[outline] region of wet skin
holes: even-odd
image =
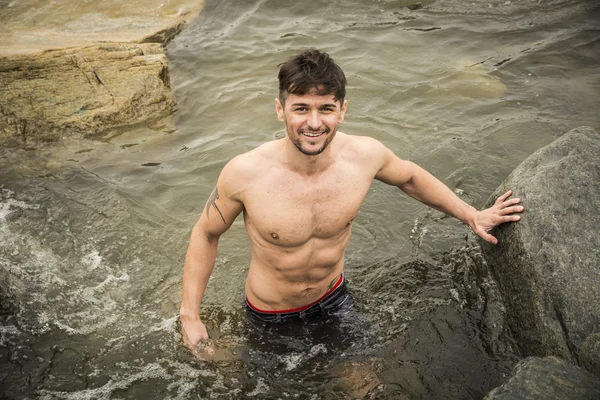
[[[276,117],[285,124],[286,137],[266,143],[251,151],[235,157],[223,168],[214,191],[193,230],[184,268],[183,285],[183,300],[180,312],[184,342],[191,347],[209,337],[199,315],[202,297],[214,265],[219,237],[231,226],[237,216],[242,213],[251,244],[252,258],[245,286],[246,296],[253,305],[264,310],[277,310],[301,307],[321,297],[342,272],[344,264],[344,252],[350,236],[353,221],[374,178],[396,187],[412,197],[465,222],[479,235],[494,244],[497,240],[486,232],[501,223],[518,220],[519,216],[513,214],[523,211],[518,199],[509,199],[509,191],[489,209],[478,211],[458,198],[450,189],[430,174],[412,162],[400,159],[382,144],[371,138],[344,134],[337,130],[345,115],[347,102],[336,101],[332,95],[319,96],[308,94],[303,96],[289,95],[284,104],[276,100]]]

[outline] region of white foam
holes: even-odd
[[[86,265],[87,265],[89,270],[94,270],[99,266],[100,266],[102,262],[102,258],[97,250],[94,250],[89,253],[85,255],[81,258],[82,263]]]
[[[248,398],[249,397],[253,397],[261,394],[265,394],[268,393],[269,386],[266,384],[263,378],[259,377],[257,380],[257,384],[256,386],[251,392],[247,393]]]
[[[19,332],[18,328],[16,326],[10,325],[6,326],[0,325],[0,334],[18,334]]]
[[[215,372],[209,370],[199,369],[194,368],[189,364],[171,360],[165,360],[169,365],[175,369],[174,374],[175,375],[196,380],[200,377],[214,377],[216,376]]]
[[[105,286],[112,282],[128,282],[130,278],[128,274],[125,272],[118,277],[115,277],[115,276],[111,274],[107,276],[103,282],[94,287],[94,290],[100,290],[104,289]]]
[[[451,288],[450,287],[449,292],[454,299],[458,302],[460,307],[462,308],[467,304],[466,299],[460,299],[460,295],[457,289],[455,288]]]
[[[163,379],[168,381],[173,378],[162,366],[156,363],[152,363],[143,367],[141,371],[125,377],[121,380],[117,381],[110,380],[104,385],[98,388],[84,390],[76,392],[69,392],[53,391],[42,389],[40,392],[40,400],[47,400],[62,399],[69,400],[108,400],[113,398],[112,393],[116,390],[122,390],[126,389],[136,382],[141,381],[145,381],[149,379]]]
[[[288,372],[293,370],[299,366],[302,359],[302,354],[288,354],[290,355],[282,356],[282,360],[285,364],[285,368]]]
[[[5,347],[7,342],[7,338],[12,336],[14,337],[19,336],[20,332],[17,327],[12,325],[4,326],[0,325],[0,346]]]
[[[39,205],[32,204],[28,204],[20,200],[16,200],[11,196],[15,195],[13,191],[7,189],[1,188],[0,191],[0,221],[4,221],[8,215],[15,211],[15,208],[23,210],[30,209],[38,209]]]
[[[71,335],[76,334],[86,335],[95,331],[103,329],[117,322],[119,318],[119,314],[113,314],[109,316],[102,316],[102,320],[95,324],[89,322],[95,318],[99,318],[101,317],[90,312],[80,312],[66,316],[68,317],[79,316],[89,318],[74,318],[76,322],[81,323],[83,326],[79,328],[74,328],[58,320],[54,322],[54,325]]]
[[[281,362],[283,363],[287,371],[292,371],[298,367],[305,360],[311,359],[313,357],[321,353],[326,355],[328,351],[325,344],[321,343],[316,345],[312,346],[308,353],[294,353],[285,355],[280,357]]]
[[[175,331],[176,324],[178,317],[177,315],[170,318],[163,320],[158,324],[151,327],[150,326],[149,332],[159,332],[164,331],[166,332]]]
[[[114,343],[127,339],[127,337],[125,336],[120,336],[118,337],[109,339],[106,343],[107,348],[108,347],[111,347]]]
[[[309,357],[313,357],[318,354],[320,353],[327,354],[327,352],[328,352],[326,347],[325,344],[321,343],[316,345],[311,348],[309,353]]]

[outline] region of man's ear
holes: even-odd
[[[343,105],[342,103],[341,109],[339,121],[340,125],[344,120],[344,119],[348,104],[348,102],[345,98],[344,101]]]
[[[280,98],[276,98],[275,100],[276,106],[276,110],[277,116],[279,121],[284,122],[285,122],[284,113],[284,108],[279,99]]]

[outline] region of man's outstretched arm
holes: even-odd
[[[509,198],[512,192],[510,191],[499,197],[492,207],[479,211],[462,200],[444,184],[428,172],[412,162],[400,159],[385,146],[382,150],[382,166],[375,178],[388,184],[397,186],[410,196],[438,210],[455,217],[468,224],[474,232],[485,240],[493,244],[497,244],[498,240],[488,233],[494,227],[506,222],[514,222],[519,220],[521,216],[513,214],[523,212],[523,207],[519,205],[521,199],[515,198]]]
[[[200,317],[200,307],[208,281],[213,269],[217,252],[219,238],[231,225],[243,208],[243,204],[232,197],[232,192],[229,188],[233,186],[226,166],[222,172],[215,188],[210,196],[198,221],[195,225],[191,235],[184,266],[183,279],[183,296],[180,311],[181,332],[185,345],[192,349],[202,340],[208,339],[206,328]]]

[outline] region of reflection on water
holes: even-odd
[[[250,346],[240,299],[250,254],[241,218],[222,239],[216,265],[202,309],[215,347],[214,361],[195,360],[179,343],[176,319],[181,293],[181,271],[189,233],[226,160],[283,133],[274,113],[277,65],[300,48],[318,47],[331,53],[347,74],[349,108],[343,131],[377,138],[402,157],[414,160],[442,179],[464,199],[478,207],[522,159],[570,129],[584,124],[600,129],[599,1],[502,2],[423,1],[420,8],[410,2],[376,1],[246,2],[208,2],[203,14],[168,47],[173,86],[179,103],[176,133],[165,125],[130,127],[103,141],[76,140],[32,150],[2,151],[0,175],[0,397],[57,399],[144,398],[344,398],[350,395],[378,398],[478,398],[504,381],[517,357],[503,328],[503,306],[473,237],[461,223],[424,207],[390,187],[375,182],[356,220],[346,259],[346,272],[359,314],[354,345],[339,351],[317,342],[289,342],[295,347],[281,355]]]

